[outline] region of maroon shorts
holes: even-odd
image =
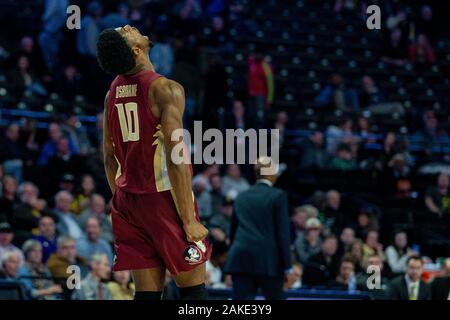
[[[113,197],[112,206],[112,224],[115,241],[115,250],[116,254],[113,271],[143,269],[148,268],[165,267],[173,274],[189,271],[208,260],[212,249],[207,240],[195,243],[188,242],[170,190],[149,194],[131,194],[117,189]],[[195,212],[197,220],[199,221],[197,206]]]

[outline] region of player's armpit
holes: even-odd
[[[104,105],[103,126],[103,146],[104,164],[108,183],[113,194],[114,194],[115,190],[115,178],[118,168],[118,164],[116,160],[114,155],[114,151],[112,141],[109,130],[108,119],[108,102],[109,90],[105,97]]]

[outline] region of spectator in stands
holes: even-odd
[[[335,154],[338,146],[342,143],[350,143],[354,140],[353,135],[353,122],[351,118],[345,117],[339,120],[338,126],[331,125],[327,128],[326,133],[327,144],[326,149],[329,154]]]
[[[25,258],[25,263],[20,268],[16,276],[21,279],[25,285],[27,292],[31,299],[44,300],[54,300],[60,298],[59,294],[63,292],[63,291],[60,285],[55,284],[51,278],[50,270],[42,262],[42,247],[41,243],[35,240],[29,240],[24,243],[22,248]]]
[[[332,169],[345,171],[349,170],[353,170],[357,169],[357,164],[355,159],[354,158],[350,145],[344,143],[337,146],[336,153],[330,164],[330,168]]]
[[[387,20],[386,21],[386,25],[389,30],[400,29],[402,32],[404,39],[402,40],[407,40],[407,38],[409,30],[410,21],[408,21],[408,17],[406,11],[404,7],[399,7],[396,11],[396,12],[388,16]]]
[[[386,41],[382,49],[382,61],[391,64],[398,66],[402,66],[405,64],[407,56],[407,46],[404,41],[402,37],[402,32],[399,28],[395,28],[390,32],[390,36],[388,41]]]
[[[409,61],[417,66],[427,67],[435,63],[436,59],[435,54],[433,49],[429,43],[427,37],[423,34],[419,34],[415,42],[410,45],[409,50]]]
[[[228,129],[238,129],[247,130],[250,126],[247,120],[246,115],[246,110],[244,105],[242,101],[237,99],[232,102],[231,113],[227,119],[226,120],[225,127]]]
[[[4,136],[0,142],[0,161],[3,162],[3,167],[5,174],[13,176],[19,184],[22,180],[23,168],[26,157],[26,152],[25,148],[21,145],[19,141],[20,137],[20,129],[18,125],[12,122],[6,129]]]
[[[173,68],[175,59],[174,50],[167,37],[163,32],[158,32],[153,35],[154,46],[150,49],[150,58],[155,69],[158,73],[164,75],[162,76],[170,77],[172,73]]]
[[[274,82],[273,69],[267,58],[264,55],[261,50],[258,49],[255,53],[248,58],[248,94],[250,99],[249,106],[250,114],[254,115],[254,128],[258,129],[263,127],[265,124],[265,116],[266,110],[270,107],[274,100]]]
[[[81,161],[84,159],[78,156],[77,155],[78,151],[73,152],[71,151],[70,144],[72,140],[64,136],[57,141],[56,148],[56,154],[48,159],[48,164],[47,171],[53,181],[58,181],[61,177],[63,173],[68,173],[83,172],[82,166],[83,164]],[[71,189],[70,192],[74,192]]]
[[[75,193],[74,199],[71,205],[71,211],[77,215],[79,215],[86,209],[87,209],[90,204],[90,197],[95,193],[96,189],[96,183],[91,175],[86,174],[82,176],[80,190]]]
[[[346,216],[343,210],[342,205],[342,198],[340,193],[336,190],[329,190],[326,194],[326,204],[324,210],[323,210],[325,222],[327,228],[333,231],[340,231],[346,223]]]
[[[83,17],[81,21],[81,28],[77,34],[77,47],[78,53],[84,56],[96,57],[96,43],[98,36],[100,32],[100,26],[102,15],[103,9],[101,4],[97,1],[93,1],[88,4],[86,11],[88,12]]]
[[[339,238],[338,245],[338,249],[337,253],[338,255],[343,257],[346,252],[350,251],[350,249],[356,238],[355,239],[355,234],[354,230],[350,227],[347,227],[343,228]]]
[[[61,38],[61,30],[64,25],[65,27],[67,16],[67,9],[69,5],[69,0],[47,0],[45,3],[45,10],[42,17],[43,23],[43,29],[39,35],[39,43],[48,69],[53,70],[57,64],[58,60],[59,46]]]
[[[354,263],[356,272],[363,272],[363,241],[357,238],[351,244],[347,250],[344,254],[345,255],[352,258]]]
[[[66,173],[62,175],[62,176],[59,180],[59,184],[58,186],[60,191],[65,191],[72,195],[74,195],[73,194],[75,187],[75,178],[72,174],[68,173]]]
[[[220,212],[213,215],[209,221],[209,228],[211,233],[211,237],[216,241],[223,242],[229,242],[229,234],[231,225],[231,221],[233,213],[233,199],[225,198],[222,205]]]
[[[43,96],[47,95],[47,91],[41,83],[37,77],[32,71],[32,67],[29,60],[26,56],[19,56],[17,60],[16,68],[11,72],[10,76],[10,80],[13,85],[13,89],[15,97],[21,99],[26,90],[31,92],[36,95]]]
[[[72,300],[112,300],[111,292],[108,287],[103,281],[108,279],[110,276],[110,264],[107,255],[99,253],[92,255],[90,262],[90,271],[88,275],[81,281],[81,288],[78,290],[74,290],[72,296]]]
[[[16,242],[18,245],[22,245],[27,240],[37,233],[39,218],[44,215],[50,215],[52,214],[48,208],[45,200],[39,198],[39,190],[37,186],[30,182],[23,182],[18,189],[18,194],[21,202],[16,208],[13,216],[12,223],[15,232]]]
[[[205,178],[198,178],[192,183],[193,187],[193,192],[196,199],[200,218],[204,220],[209,220],[212,215],[212,201],[210,193],[206,189],[208,182]]]
[[[17,203],[18,205],[18,200],[16,196],[17,187],[17,183],[15,179],[11,176],[5,175],[2,180],[2,195],[0,199],[0,211],[2,218],[3,222],[11,222],[14,212],[14,208]]]
[[[5,255],[0,255],[1,268],[0,269],[0,280],[15,280],[15,281],[19,280],[18,277],[18,272],[20,267],[22,263],[22,258],[21,256],[18,252],[12,251],[4,254]]]
[[[46,263],[48,259],[52,254],[56,252],[57,248],[56,225],[53,217],[49,216],[42,216],[39,220],[39,234],[32,238],[42,244],[42,263]]]
[[[305,265],[304,279],[305,285],[325,285],[329,282],[336,277],[339,264],[339,259],[336,254],[337,252],[337,238],[333,235],[328,235],[323,241],[321,247],[321,251],[317,254],[313,256],[309,259]]]
[[[301,162],[300,167],[305,169],[312,168],[323,169],[328,166],[329,158],[330,156],[327,152],[324,147],[324,135],[321,131],[315,130],[310,133],[306,142],[303,146],[303,153]]]
[[[245,191],[250,187],[249,184],[245,178],[241,176],[241,171],[239,165],[235,164],[230,164],[227,168],[226,174],[222,180],[222,192],[225,197],[230,196],[229,193],[230,191],[236,193],[236,195],[241,193]]]
[[[28,58],[30,65],[32,68],[31,72],[40,77],[48,74],[48,72],[41,50],[36,48],[34,40],[31,36],[25,36],[20,39],[20,44],[19,48],[16,53],[12,57],[16,58],[20,56],[24,56]]]
[[[222,194],[222,179],[220,175],[218,174],[212,174],[209,179],[209,183],[211,187],[210,195],[211,197],[211,209],[212,215],[213,215],[220,212],[221,208],[224,198]]]
[[[315,99],[316,104],[320,107],[325,107],[334,109],[345,110],[354,110],[358,108],[358,100],[356,92],[352,89],[347,86],[343,77],[339,74],[336,73],[331,75],[328,81],[328,84],[321,90],[319,94]]]
[[[224,278],[222,270],[225,264],[226,259],[228,250],[228,245],[224,242],[213,242],[213,248],[210,260],[206,261],[206,272],[209,273],[209,286],[207,287],[214,288],[225,288],[228,286],[224,282]]]
[[[407,261],[407,268],[406,272],[404,276],[400,276],[394,279],[391,283],[389,287],[388,294],[389,299],[394,300],[428,300],[431,298],[430,285],[421,280],[421,278],[423,271],[423,259],[419,256],[410,256]]]
[[[369,107],[382,103],[385,99],[383,94],[380,90],[376,85],[372,77],[368,75],[366,75],[361,78],[361,88],[359,94],[359,105],[361,109],[365,110]]]
[[[307,220],[306,224],[306,228],[304,236],[298,236],[295,241],[293,247],[296,260],[304,264],[313,256],[317,255],[321,251],[322,241],[320,237],[322,229],[322,225],[318,218],[312,217]]]
[[[83,232],[78,223],[76,218],[72,212],[70,212],[70,206],[73,200],[72,196],[69,192],[65,191],[59,191],[55,196],[55,208],[54,213],[58,219],[57,228],[59,234],[62,235],[69,236],[74,239],[78,239],[83,236]]]
[[[391,278],[389,272],[386,272],[383,261],[382,257],[375,254],[368,257],[366,262],[364,266],[364,270],[357,275],[357,288],[364,291],[368,291],[369,297],[373,300],[387,300],[387,292],[390,281],[389,279]],[[379,272],[380,278],[378,279],[376,278],[371,281],[369,279],[370,276],[373,276],[374,272]],[[375,287],[369,289],[368,285],[369,283]]]
[[[373,214],[366,209],[368,208],[361,208],[357,214],[356,222],[352,227],[355,232],[356,237],[361,239],[364,238],[368,231],[374,229],[378,229],[378,222],[374,214]]]
[[[390,131],[385,134],[383,142],[383,147],[382,152],[380,152],[377,168],[381,171],[388,167],[388,163],[393,157],[399,151],[397,145],[397,138],[395,133],[391,131]]]
[[[89,138],[87,134],[86,129],[82,128],[81,124],[78,117],[75,113],[71,113],[67,118],[61,128],[65,136],[70,137],[70,141],[74,144],[75,149],[75,153],[80,153],[78,154],[84,155],[90,152],[91,147]]]
[[[387,192],[391,192],[395,194],[396,190],[397,182],[402,179],[406,180],[410,178],[411,172],[411,168],[407,161],[405,154],[401,153],[396,153],[388,163],[388,168],[386,171],[386,176],[383,182],[385,183]]]
[[[446,258],[444,262],[442,268],[443,268],[443,272],[442,276],[436,277],[433,280],[431,284],[431,300],[450,300],[450,258]]]
[[[408,240],[406,232],[399,230],[394,233],[393,241],[394,240],[392,244],[386,248],[385,252],[386,260],[392,272],[397,273],[404,273],[406,270],[406,262],[409,257],[419,253],[414,251],[408,247]]]
[[[436,186],[429,187],[426,191],[425,199],[425,203],[426,207],[430,212],[442,217],[450,214],[450,192],[449,188],[450,184],[450,178],[448,174],[444,173],[440,173],[437,178]]]
[[[328,284],[329,287],[335,289],[346,290],[350,287],[350,283],[352,279],[353,278],[356,282],[355,276],[355,266],[352,258],[350,257],[344,257],[340,263],[339,270],[339,272],[335,279],[331,280]],[[353,289],[356,290],[356,288]]]
[[[384,255],[383,246],[379,241],[379,235],[378,231],[374,230],[369,230],[366,235],[365,237],[365,241],[362,250],[363,248],[363,262],[367,261],[367,258],[372,255],[376,254],[384,258]]]
[[[82,95],[84,87],[83,86],[83,79],[81,73],[79,73],[75,65],[71,64],[67,64],[61,73],[55,77],[54,84],[55,89],[62,97],[68,101],[73,101],[76,95]]]
[[[117,5],[116,11],[114,11],[109,13],[101,19],[99,26],[101,30],[111,28],[116,28],[124,26],[128,24],[129,24],[129,7],[127,3],[123,2]]]
[[[306,231],[306,226],[308,219],[313,217],[317,218],[319,214],[318,209],[311,205],[304,205],[294,209],[294,212],[291,217],[292,235],[290,239],[295,240],[299,238],[304,238]]]
[[[22,175],[23,171],[24,163],[27,157],[25,148],[20,144],[20,129],[18,125],[13,123],[6,128],[5,135],[0,142],[0,161],[3,161],[3,168],[6,174],[11,175],[20,183],[22,180]]]
[[[219,166],[216,164],[212,164],[214,165],[209,165],[202,171],[193,177],[192,181],[193,185],[197,179],[203,179],[207,182],[206,189],[207,191],[211,191],[212,189],[210,182],[209,183],[211,175],[219,174]]]
[[[21,250],[14,245],[12,244],[14,237],[13,229],[12,228],[10,224],[6,222],[2,222],[4,223],[0,223],[0,261],[2,260],[3,256],[4,256],[8,253],[13,252],[18,254],[21,265],[24,260],[24,258],[22,253]]]
[[[96,253],[100,253],[105,254],[108,258],[110,265],[112,265],[113,261],[113,253],[110,244],[105,240],[101,238],[102,230],[99,223],[98,218],[92,217],[87,219],[86,224],[86,235],[77,240],[77,251],[79,255],[87,261],[88,261],[92,255]]]
[[[173,69],[172,78],[184,86],[185,94],[185,109],[183,115],[183,120],[184,128],[188,130],[192,129],[193,122],[196,111],[197,113],[199,97],[202,85],[202,80],[198,71],[196,53],[190,48],[183,46],[176,53],[176,62]]]
[[[433,11],[431,6],[425,4],[421,8],[420,17],[415,21],[416,31],[417,34],[423,34],[427,36],[430,40],[432,44],[435,44],[438,36],[440,32],[439,33],[439,28],[436,22],[433,18]]]
[[[109,290],[111,293],[111,300],[133,300],[135,288],[134,284],[131,280],[131,273],[127,269],[122,271],[117,271],[113,272],[113,281],[109,281],[107,285]]]
[[[302,286],[303,266],[299,263],[293,263],[290,272],[287,273],[286,278],[284,284],[284,290],[294,289],[300,289]]]
[[[83,211],[81,215],[78,218],[78,222],[81,228],[85,229],[89,218],[95,218],[99,221],[102,232],[101,238],[112,244],[113,238],[112,225],[111,221],[110,216],[106,214],[106,209],[104,197],[99,194],[92,194],[89,200],[89,207]]]
[[[47,265],[53,277],[57,279],[59,284],[67,291],[67,279],[71,274],[67,272],[69,267],[74,265],[79,267],[82,278],[87,272],[87,268],[86,261],[77,254],[76,243],[74,239],[67,236],[60,236],[57,241],[57,251],[48,258]]]
[[[440,124],[435,112],[432,110],[427,110],[423,113],[422,122],[422,128],[417,131],[414,135],[414,138],[422,148],[424,148],[426,152],[431,152],[434,145],[435,146],[445,146],[442,144],[438,144],[440,143],[436,140],[448,137],[448,134],[444,128]]]
[[[40,156],[38,162],[38,164],[42,166],[47,165],[49,159],[53,156],[57,154],[57,146],[58,142],[63,136],[60,124],[56,122],[49,123],[48,131],[50,139],[46,142],[42,148]],[[74,153],[76,150],[73,143],[69,138],[69,149],[71,153]]]

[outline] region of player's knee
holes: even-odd
[[[206,300],[207,298],[207,290],[204,283],[199,285],[187,287],[179,288],[180,294],[180,299],[183,300]]]

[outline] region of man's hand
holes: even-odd
[[[205,239],[208,234],[208,230],[199,222],[195,220],[183,226],[183,227],[187,237],[187,241],[192,242],[203,241],[201,240]]]

